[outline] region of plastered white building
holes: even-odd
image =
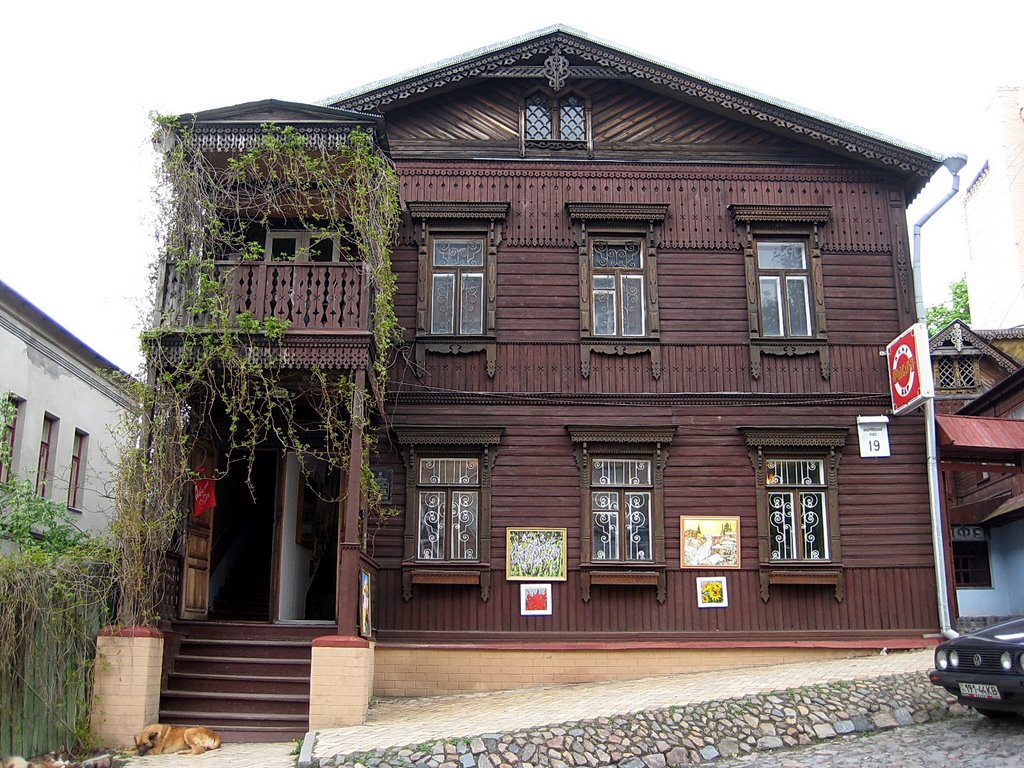
[[[58,503],[67,504],[75,524],[84,530],[102,531],[107,527],[111,508],[111,480],[116,451],[112,432],[132,402],[109,374],[125,374],[4,283],[0,281],[0,397],[7,393],[18,409],[12,429],[0,430],[0,437],[12,448],[11,466],[0,471],[30,481],[38,493]]]

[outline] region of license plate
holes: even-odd
[[[997,687],[993,685],[966,683],[960,683],[959,687],[962,695],[975,698],[994,700],[1000,700],[1001,696]]]

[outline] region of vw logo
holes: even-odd
[[[980,654],[974,654],[972,659],[975,666],[978,667],[982,665],[982,658]]]

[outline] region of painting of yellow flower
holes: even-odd
[[[696,582],[698,607],[704,608],[713,607],[728,607],[727,577],[697,577]]]

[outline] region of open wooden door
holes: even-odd
[[[208,617],[210,593],[210,571],[215,507],[208,507],[199,500],[200,493],[193,493],[189,503],[182,578],[181,619],[203,620]],[[215,466],[213,448],[207,446],[196,449],[193,463],[199,472],[202,468]],[[209,479],[209,487],[211,495],[213,479]],[[194,513],[201,508],[200,515]],[[212,475],[212,468],[207,472]]]

